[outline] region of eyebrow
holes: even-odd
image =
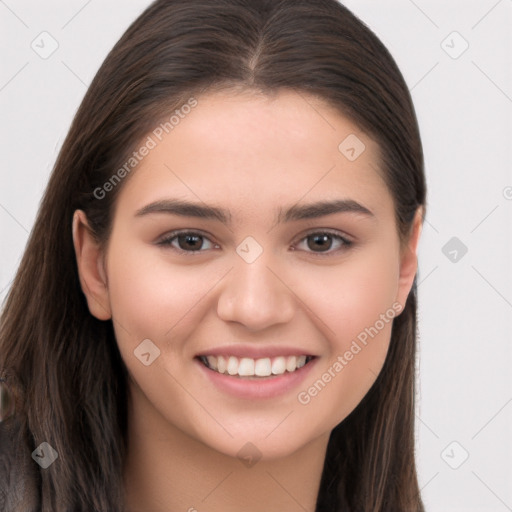
[[[285,210],[279,209],[276,224],[302,220],[313,219],[338,213],[353,213],[362,214],[369,217],[374,217],[373,212],[356,201],[349,199],[338,199],[340,200],[322,201],[304,205],[300,205],[296,204]],[[231,215],[229,211],[224,209],[199,203],[176,199],[166,199],[150,203],[137,211],[135,217],[142,217],[151,214],[159,214],[163,213],[185,217],[192,217],[206,219],[217,220],[225,224],[230,225],[231,221]]]

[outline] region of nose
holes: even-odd
[[[247,263],[241,259],[235,263],[235,267],[227,276],[220,293],[217,306],[217,315],[226,322],[236,322],[243,325],[249,330],[254,331],[262,330],[274,325],[287,323],[292,319],[296,308],[296,298],[286,282],[286,275],[269,266],[268,260],[262,256],[252,263]]]

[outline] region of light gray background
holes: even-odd
[[[423,136],[429,192],[429,208],[420,246],[419,296],[420,361],[418,386],[417,441],[420,484],[428,512],[465,511],[501,512],[512,509],[512,300],[511,244],[512,224],[512,0],[433,1],[421,0],[348,0],[345,4],[374,30],[394,55],[411,89]],[[1,154],[0,179],[0,300],[4,299],[24,249],[48,177],[76,109],[99,66],[118,38],[149,2],[145,0],[69,0],[65,1],[0,0],[1,66],[0,70]],[[30,47],[51,48],[49,36],[39,36],[46,30],[60,47],[45,60]],[[459,239],[443,249],[452,237]],[[469,250],[462,256],[461,243]],[[469,48],[459,56],[467,41]]]

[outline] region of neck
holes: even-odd
[[[129,409],[128,438],[128,455],[124,472],[127,512],[141,512],[150,510],[154,512],[228,512],[272,510],[283,512],[314,512],[320,483],[329,435],[317,438],[285,458],[259,461],[249,467],[240,460],[218,452],[170,424],[158,413],[136,386],[131,386],[131,401]]]

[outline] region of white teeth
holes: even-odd
[[[231,356],[228,361],[227,368],[229,375],[233,375],[238,374],[239,362],[237,358],[233,356]]]
[[[254,359],[245,357],[240,359],[234,356],[224,357],[226,356],[204,356],[200,359],[211,369],[223,374],[228,374],[232,376],[247,377],[267,377],[273,375],[283,375],[286,371],[291,373],[298,369],[303,367],[312,357],[301,355],[299,356],[280,356],[273,358],[268,358]]]
[[[273,360],[272,365],[272,374],[277,375],[281,375],[282,373],[283,375],[286,370],[286,359],[283,357],[278,357]]]
[[[252,359],[246,358],[242,358],[240,361],[238,368],[238,374],[241,376],[251,376],[255,374],[255,361]]]
[[[294,371],[297,367],[296,361],[297,363],[297,357],[295,356],[291,356],[287,358],[286,366],[286,370],[290,372]]]
[[[220,373],[225,373],[225,372],[227,368],[227,363],[225,358],[221,356],[220,355],[217,359],[217,367],[213,367],[210,363],[210,357],[207,358],[209,363],[212,368],[212,369],[216,370]]]
[[[265,376],[270,376],[272,372],[271,371],[271,362],[270,358],[265,358],[263,359],[258,359],[255,364],[255,370],[254,372],[256,376],[264,377]]]
[[[297,368],[299,368],[303,367],[306,363],[306,356],[301,356],[297,358],[297,363],[296,361]]]
[[[207,359],[208,363],[212,369],[218,369],[218,358],[215,356],[209,356]]]

